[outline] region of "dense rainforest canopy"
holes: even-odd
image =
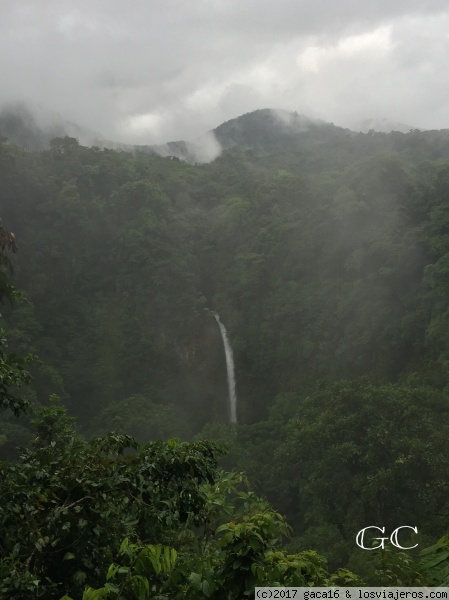
[[[449,399],[449,131],[357,134],[328,124],[277,124],[270,112],[258,111],[217,128],[217,138],[226,150],[209,164],[193,164],[147,152],[82,147],[75,138],[56,138],[46,150],[26,151],[3,140],[0,146],[0,289],[3,302],[0,371],[0,481],[0,569],[4,598],[59,598],[65,593],[80,597],[86,584],[98,588],[108,579],[131,595],[91,597],[131,597],[147,577],[163,599],[175,589],[191,597],[238,598],[256,582],[303,581],[311,584],[446,581],[422,570],[414,552],[363,553],[354,545],[357,532],[372,522],[390,529],[405,524],[418,526],[418,552],[446,534],[449,520]],[[238,399],[238,425],[228,425],[226,370],[220,333],[211,311],[217,311],[227,329],[234,353]],[[445,571],[446,537],[430,553]],[[244,477],[220,471],[217,465],[246,473],[253,493],[243,488]],[[122,567],[108,567],[120,553]],[[16,580],[21,582],[16,596],[11,595]]]

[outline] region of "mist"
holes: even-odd
[[[301,3],[285,0],[273,11],[270,3],[201,3],[201,7],[191,8],[179,2],[153,5],[137,0],[131,8],[119,0],[108,3],[98,0],[94,3],[46,0],[40,3],[4,1],[2,7],[0,58],[3,85],[0,94],[0,106],[18,102],[34,108],[41,106],[65,120],[101,134],[105,139],[131,145],[160,145],[172,140],[194,140],[223,122],[259,108],[276,107],[350,127],[364,119],[387,119],[429,129],[445,128],[448,123],[446,59],[448,52],[448,10],[444,1],[379,3],[365,7],[354,1]]]
[[[372,4],[353,0],[245,0],[149,1],[141,0],[3,0],[0,24],[0,468],[0,592],[1,598],[76,598],[109,595],[170,598],[253,598],[255,586],[411,586],[440,587],[448,584],[449,439],[449,102],[449,6],[442,0],[380,0]],[[377,549],[359,545],[365,530],[386,530]]]

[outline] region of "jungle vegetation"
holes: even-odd
[[[0,352],[0,598],[185,598],[240,598],[252,593],[255,585],[449,584],[449,457],[449,131],[357,134],[325,123],[292,133],[257,111],[218,128],[224,152],[210,164],[193,164],[148,152],[82,147],[75,138],[54,138],[47,150],[26,150],[2,140],[0,144],[0,293],[2,317]],[[418,526],[417,551],[404,552],[388,546],[384,551],[364,552],[355,545],[356,532],[373,523],[391,530],[403,524]],[[226,370],[219,331],[210,310],[217,311],[227,328],[235,354],[239,424],[228,424]]]

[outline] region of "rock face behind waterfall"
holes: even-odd
[[[233,353],[227,334],[226,328],[221,321],[218,314],[214,312],[214,316],[220,329],[220,331],[223,342],[225,352],[227,373],[227,377],[229,397],[229,418],[231,423],[237,423],[237,404],[236,387],[234,366]]]

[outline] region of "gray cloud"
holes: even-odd
[[[449,7],[441,0],[381,0],[363,3],[358,0],[197,0],[189,3],[184,0],[36,0],[1,0],[0,41],[1,103],[19,100],[49,108],[67,119],[101,132],[105,137],[131,143],[161,143],[171,139],[194,138],[223,121],[253,109],[265,107],[286,108],[346,125],[366,117],[386,117],[422,127],[449,127],[447,58],[449,47]]]

